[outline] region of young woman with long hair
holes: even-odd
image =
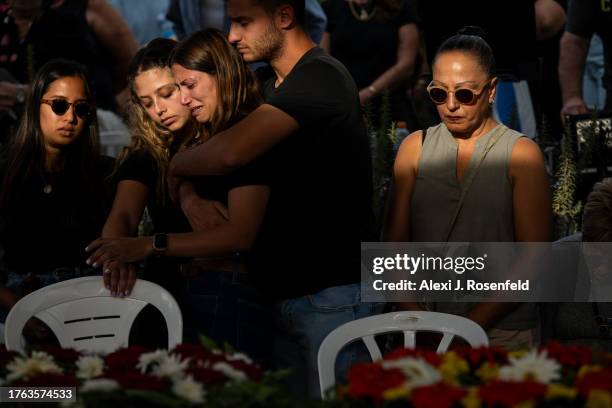
[[[94,103],[85,68],[73,61],[55,60],[43,65],[35,76],[25,104],[25,110],[13,141],[9,145],[3,162],[0,189],[0,244],[4,252],[2,263],[7,280],[5,285],[13,296],[4,296],[3,308],[9,309],[19,297],[37,288],[63,280],[96,273],[86,262],[85,245],[100,233],[112,201],[112,187],[107,180],[112,168],[112,159],[100,155],[98,132]]]
[[[117,182],[117,191],[111,212],[102,231],[102,236],[110,238],[116,237],[137,236],[139,225],[146,207],[155,231],[166,232],[184,232],[192,229],[180,210],[168,197],[165,176],[170,157],[181,147],[198,137],[197,122],[191,118],[189,110],[181,104],[180,93],[168,64],[169,57],[176,44],[174,40],[159,38],[153,40],[138,52],[131,62],[128,75],[128,86],[130,91],[129,110],[129,124],[132,135],[131,144],[118,156],[114,178]],[[136,280],[136,271],[133,264],[117,262],[108,262],[103,265],[105,286],[115,295],[122,296],[129,294]],[[145,266],[145,278],[161,284],[175,293],[178,282],[173,275],[178,274],[178,263],[156,259]]]
[[[269,341],[266,330],[261,329],[268,319],[257,292],[248,282],[244,260],[240,253],[249,250],[257,234],[265,212],[269,194],[267,164],[260,159],[230,175],[203,177],[193,180],[197,194],[205,199],[218,201],[227,207],[227,222],[205,230],[185,233],[158,233],[151,237],[127,238],[99,238],[88,246],[91,263],[120,262],[125,263],[139,261],[151,256],[198,258],[183,268],[183,273],[189,277],[184,295],[183,313],[186,321],[186,340],[195,341],[197,333],[203,333],[221,343],[226,341],[260,360],[268,358],[266,352]],[[219,31],[208,29],[193,34],[177,46],[170,61],[173,73],[181,91],[181,101],[191,112],[192,117],[200,124],[200,140],[206,140],[240,120],[261,103],[256,80],[236,50]]]

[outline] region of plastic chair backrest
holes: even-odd
[[[416,332],[421,331],[444,333],[436,352],[441,354],[447,350],[455,336],[461,337],[473,347],[488,346],[488,338],[485,331],[476,323],[466,318],[460,316],[442,313],[422,311],[402,311],[376,315],[353,321],[340,326],[331,332],[323,341],[318,352],[318,368],[322,399],[326,397],[326,391],[332,388],[335,384],[335,362],[338,354],[343,347],[356,340],[361,339],[367,348],[373,361],[382,360],[382,354],[375,340],[376,335],[395,332],[403,332],[404,338],[404,347],[411,348],[415,347]]]
[[[100,131],[100,138],[101,154],[111,157],[116,158],[123,149],[123,148],[129,144],[130,140],[130,136],[128,132],[122,131]]]
[[[157,308],[165,319],[168,329],[168,349],[172,348],[181,342],[183,326],[181,311],[176,301],[169,292],[157,284],[138,279],[130,296],[123,298],[112,297],[103,284],[101,277],[95,276],[72,279],[47,286],[29,294],[18,301],[10,311],[5,322],[5,347],[10,350],[23,351],[22,332],[25,324],[33,315],[48,325],[57,337],[61,347],[100,352],[109,352],[128,345],[130,329],[139,312],[148,304]]]

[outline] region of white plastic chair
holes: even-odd
[[[442,313],[422,311],[402,311],[376,315],[353,321],[340,326],[334,330],[323,340],[318,352],[318,368],[322,399],[326,397],[326,391],[335,385],[335,362],[338,354],[344,346],[358,339],[362,340],[367,348],[373,361],[382,360],[382,354],[375,340],[376,335],[395,332],[404,332],[404,347],[414,348],[416,332],[423,331],[444,333],[436,352],[441,354],[447,350],[455,336],[461,337],[473,347],[488,346],[488,338],[485,331],[476,323],[466,318],[460,316]]]
[[[149,303],[159,310],[165,319],[168,329],[168,348],[172,348],[181,342],[183,326],[181,311],[176,301],[169,292],[157,284],[138,279],[130,296],[123,298],[112,297],[99,276],[72,279],[47,286],[29,294],[18,301],[10,311],[5,322],[5,343],[8,350],[24,351],[21,335],[25,324],[33,315],[47,324],[57,337],[61,346],[67,348],[107,353],[128,345],[130,329],[137,315]]]

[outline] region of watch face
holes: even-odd
[[[153,246],[155,250],[159,251],[163,251],[167,249],[167,235],[165,234],[159,233],[154,235],[154,241]]]

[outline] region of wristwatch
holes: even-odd
[[[167,250],[168,246],[168,238],[167,234],[163,233],[156,233],[153,237],[153,250],[155,254],[160,255],[164,253]]]

